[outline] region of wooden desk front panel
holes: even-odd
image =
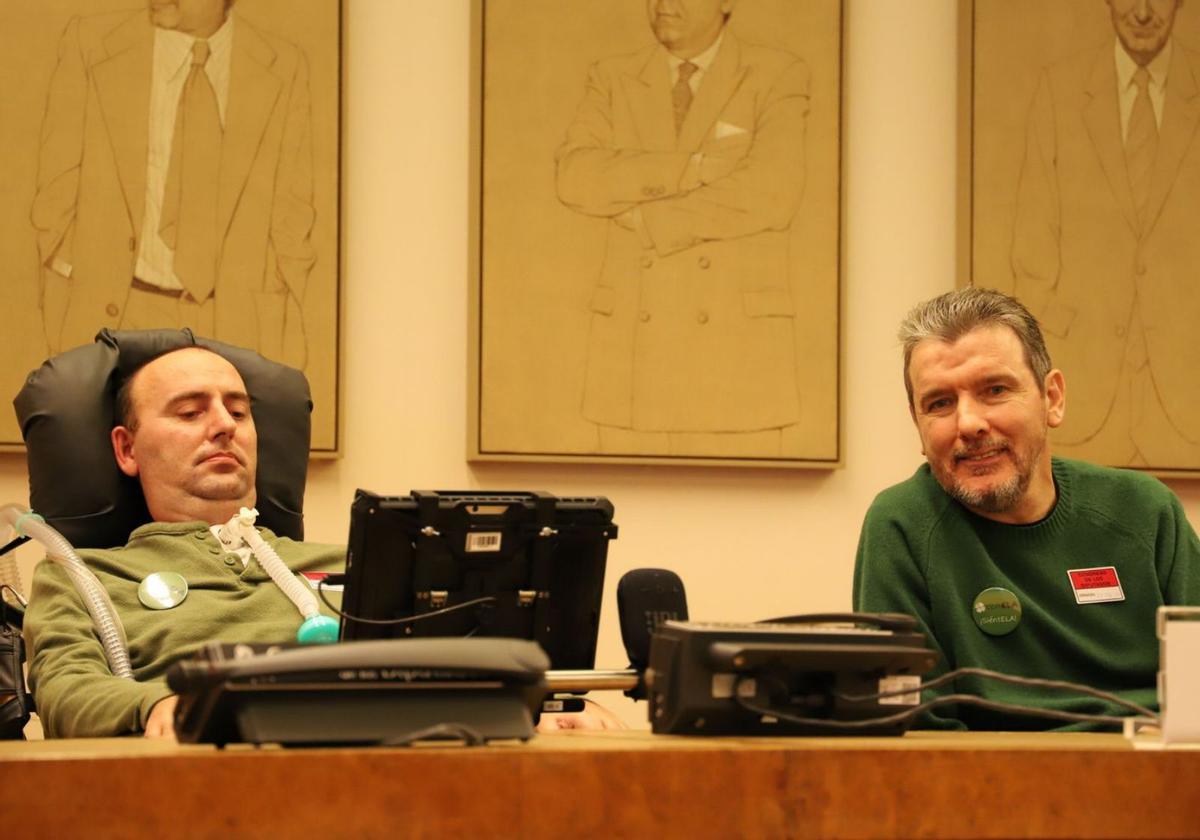
[[[133,740],[36,743],[0,746],[0,811],[21,836],[341,836],[686,837],[1200,837],[1200,751],[1135,751],[1116,735],[977,735],[911,734],[902,739],[674,739],[632,732],[545,735],[525,746],[304,750],[186,747]]]

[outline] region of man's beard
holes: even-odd
[[[974,490],[963,486],[955,479],[950,487],[945,488],[950,495],[964,505],[974,510],[997,514],[1009,511],[1024,495],[1031,481],[1031,473],[1019,471],[1008,480],[999,485],[983,490]]]
[[[1034,468],[1046,444],[1044,435],[1029,456],[1024,458],[1011,447],[991,442],[971,447],[964,454],[973,454],[1001,448],[1013,459],[1014,475],[1002,483],[983,489],[972,489],[963,485],[953,472],[940,478],[939,482],[950,496],[968,508],[986,513],[1001,514],[1010,511],[1025,495],[1032,481]]]

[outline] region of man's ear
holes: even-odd
[[[1047,424],[1049,428],[1056,428],[1062,424],[1065,414],[1065,381],[1062,372],[1055,368],[1047,374],[1044,386],[1044,391],[1047,407]]]
[[[128,476],[133,477],[138,474],[138,466],[133,451],[133,434],[126,426],[117,426],[112,429],[110,437],[116,461],[122,472]]]
[[[910,400],[908,405],[910,417],[918,434],[918,438],[920,443],[920,451],[923,457],[926,455],[924,443],[919,424],[918,424],[914,406],[911,400]]]

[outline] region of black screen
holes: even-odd
[[[414,491],[408,496],[383,496],[358,489],[352,506],[341,634],[343,640],[443,636],[518,637],[538,642],[549,655],[553,669],[591,669],[594,664],[608,542],[617,536],[612,504],[604,497],[559,498],[543,493],[466,491]],[[361,619],[395,622],[373,625]]]

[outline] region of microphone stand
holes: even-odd
[[[548,690],[552,693],[559,692],[578,692],[594,690],[614,690],[627,691],[636,688],[639,683],[639,673],[631,668],[621,670],[551,670],[546,672],[545,677]]]

